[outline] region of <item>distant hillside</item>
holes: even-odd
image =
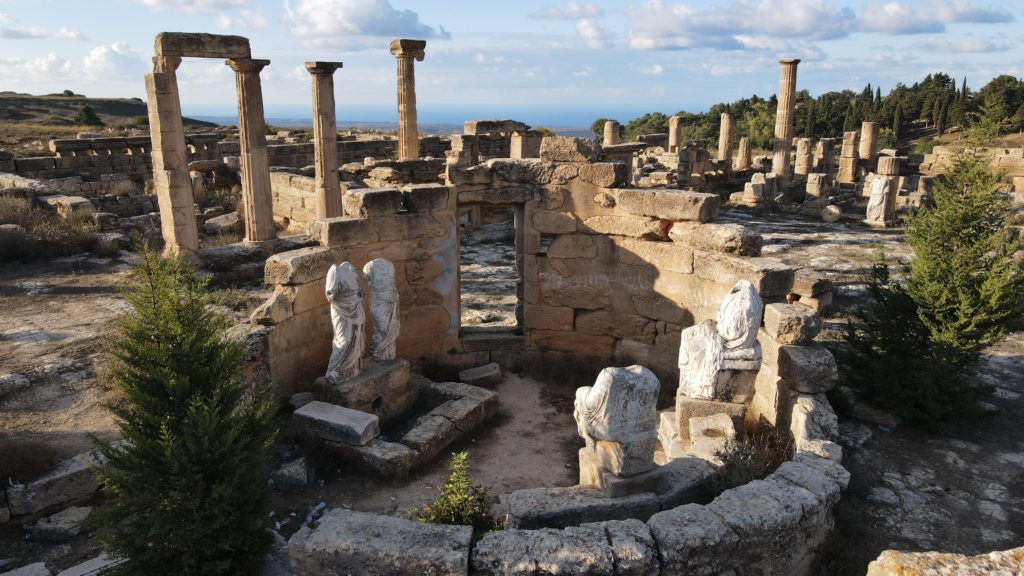
[[[88,104],[107,126],[122,126],[132,124],[134,118],[148,115],[146,102],[138,98],[125,99],[113,98],[91,98],[81,95],[66,95],[58,94],[37,96],[6,91],[0,93],[0,122],[8,123],[35,124],[53,126],[76,126],[74,119],[81,105]],[[213,123],[184,118],[185,127],[215,127]]]

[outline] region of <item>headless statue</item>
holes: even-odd
[[[362,366],[362,358],[365,346],[365,335],[363,327],[365,323],[365,315],[362,304],[362,291],[359,286],[356,269],[348,261],[341,264],[332,266],[328,272],[326,283],[326,294],[331,306],[331,316],[334,335],[332,345],[332,352],[328,365],[326,378],[333,382],[350,378],[359,374]]]
[[[370,311],[374,326],[371,342],[371,354],[377,360],[393,360],[396,355],[396,342],[400,329],[399,306],[399,296],[395,286],[395,266],[388,260],[377,258],[367,263],[363,269],[370,293]]]
[[[617,476],[631,476],[648,470],[654,466],[654,452],[657,439],[657,401],[660,389],[660,383],[655,375],[644,366],[635,365],[627,368],[605,368],[599,375],[594,386],[577,388],[574,414],[580,436],[584,438],[588,449],[594,452],[606,470]]]

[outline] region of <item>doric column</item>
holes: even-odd
[[[175,71],[181,61],[181,57],[156,57],[154,61],[154,71],[145,75],[152,148],[153,179],[159,207],[162,235],[165,242],[165,254],[190,257],[198,251],[198,233],[194,211],[194,201],[188,165],[188,153],[185,140]]]
[[[609,146],[618,145],[620,142],[619,129],[620,131],[620,124],[614,120],[608,120],[604,123],[603,142],[603,146]]]
[[[793,115],[795,105],[797,66],[801,60],[794,59],[790,60],[780,60],[781,68],[780,84],[776,117],[774,151],[772,169],[782,179],[781,183],[785,185],[788,181],[790,161],[790,152],[792,143]]]
[[[275,238],[276,232],[273,217],[268,155],[266,144],[265,123],[261,85],[259,73],[271,61],[245,58],[225,60],[236,74],[236,93],[238,101],[240,144],[241,177],[246,242],[251,243],[270,241]]]
[[[390,42],[390,52],[397,58],[398,114],[398,151],[399,159],[415,159],[419,157],[419,148],[417,128],[417,118],[415,88],[414,59],[420,61],[424,60],[426,41],[421,40],[397,39]]]
[[[718,160],[724,162],[727,170],[731,170],[733,127],[732,116],[727,113],[722,113],[720,123],[720,132],[718,146]]]
[[[337,161],[337,128],[333,76],[335,71],[343,66],[342,62],[311,61],[304,63],[312,78],[312,100],[314,121],[313,127],[315,177],[314,185],[317,198],[317,218],[341,217],[343,213]]]
[[[669,134],[668,139],[668,148],[667,153],[680,153],[679,147],[680,131],[682,123],[682,118],[679,116],[673,116],[669,118],[668,125]]]
[[[736,170],[742,171],[750,169],[752,162],[752,156],[749,138],[747,137],[743,137],[739,139],[738,152],[738,158],[736,164]]]

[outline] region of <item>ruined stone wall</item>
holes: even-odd
[[[324,292],[326,273],[330,266],[347,260],[359,269],[372,258],[386,258],[395,264],[397,285],[400,295],[402,331],[397,343],[397,355],[412,360],[439,356],[448,347],[456,346],[458,337],[457,236],[454,207],[446,187],[435,185],[411,185],[401,190],[393,188],[349,191],[346,197],[346,213],[360,215],[313,221],[307,231],[322,245],[274,255],[266,261],[265,282],[274,289],[274,295],[256,314],[257,322],[274,327],[268,337],[268,355],[271,374],[280,394],[309,389],[313,379],[323,375],[330,354],[331,338],[329,305]],[[367,322],[368,335],[372,326]]]
[[[1009,179],[1024,177],[1024,148],[989,148],[982,151],[991,155],[989,165],[993,171],[1002,172]],[[951,146],[935,146],[931,154],[925,154],[920,163],[920,173],[927,175],[935,175],[943,172],[950,167],[958,154],[958,149]]]
[[[317,199],[315,193],[314,178],[273,170],[270,174],[273,215],[275,220],[282,223],[287,222],[289,226],[302,225],[317,219]]]

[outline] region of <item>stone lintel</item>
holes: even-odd
[[[160,32],[155,38],[155,53],[158,58],[177,57],[221,58],[230,59],[251,58],[249,39],[239,36],[198,33]]]
[[[418,61],[424,60],[426,40],[400,39],[395,39],[390,43],[389,48],[390,52],[398,58],[414,58]]]
[[[329,75],[334,73],[338,69],[343,67],[343,62],[319,61],[305,61],[305,67],[310,74],[315,75]]]
[[[464,134],[469,135],[475,135],[494,134],[518,132],[524,132],[530,129],[530,126],[522,122],[511,120],[480,120],[476,121],[468,120],[464,122]]]
[[[237,73],[258,73],[266,66],[270,64],[270,60],[264,59],[239,58],[225,60],[225,64],[232,68]]]

